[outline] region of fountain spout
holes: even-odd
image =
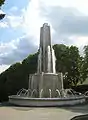
[[[42,88],[40,91],[40,96],[38,97],[42,98],[42,94],[43,90]]]
[[[55,65],[56,59],[55,54],[53,48],[52,49],[52,61],[53,69],[53,73],[56,73]]]
[[[50,46],[48,46],[47,51],[47,60],[48,58],[47,63],[47,72],[49,73],[53,72],[51,70],[52,65],[51,64],[51,53],[50,49],[51,51]]]
[[[61,96],[60,92],[57,88],[56,91],[58,93],[58,97],[62,97]]]
[[[36,94],[37,96],[37,90],[35,88],[31,93],[31,97],[35,97]]]
[[[50,99],[52,97],[52,93],[50,88],[49,91],[50,97],[49,95]]]

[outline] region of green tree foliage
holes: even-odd
[[[57,43],[53,48],[54,48],[56,57],[57,58],[56,63],[56,68],[57,72],[62,72],[64,76],[64,82],[66,87],[69,86],[74,85],[76,86],[79,81],[80,77],[80,67],[79,69],[80,65],[79,67],[80,58],[79,51],[77,47],[73,46],[69,47],[62,44],[58,45]]]
[[[67,65],[67,63],[69,51],[69,48],[66,46],[62,44],[57,44],[53,46],[54,50],[55,50],[56,62],[56,71],[58,72],[62,72],[64,75],[66,73],[67,69],[66,65],[67,67],[66,63]]]
[[[83,82],[87,79],[85,78],[88,78],[88,45],[84,47],[84,56],[81,61],[81,72],[80,70],[81,76],[81,82]]]
[[[5,17],[5,13],[2,13],[1,11],[0,16],[0,20],[1,20]],[[5,0],[0,0],[0,8],[1,10],[1,6],[4,4]]]
[[[80,73],[79,68],[80,70],[79,65],[80,56],[79,53],[78,48],[74,46],[70,46],[72,47],[69,47],[69,56],[67,70],[68,72],[66,78],[70,84],[71,85],[75,85],[76,86],[80,79]]]
[[[17,63],[10,66],[10,68],[8,68],[5,72],[1,73],[0,78],[0,99],[1,101],[6,100],[7,100],[9,95],[15,94],[17,93],[19,89],[24,88],[28,88],[29,73],[30,74],[32,74],[36,72],[37,70],[37,59],[38,53],[37,53],[33,55],[29,55],[27,58],[22,61],[22,63]]]
[[[4,4],[5,0],[0,0],[0,7]]]

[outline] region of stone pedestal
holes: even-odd
[[[62,73],[57,74],[49,73],[45,73],[37,74],[37,73],[33,75],[29,81],[29,89],[30,89],[35,92],[33,93],[38,95],[35,96],[42,98],[41,97],[45,98],[49,98],[58,97],[58,89],[60,92],[63,88],[63,80]]]

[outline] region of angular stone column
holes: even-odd
[[[48,73],[46,72],[53,73],[54,70],[52,70],[56,68],[53,68],[53,56],[52,51],[51,40],[50,29],[50,25],[49,27],[47,23],[46,23],[42,25],[44,26],[42,28],[41,26],[40,33],[40,43],[39,52],[39,56],[41,56],[41,59],[39,63],[38,64],[38,74],[39,72],[42,73],[40,72]],[[42,68],[39,68],[40,67]]]

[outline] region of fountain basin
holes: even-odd
[[[42,106],[40,107],[47,106],[70,106],[74,105],[81,104],[85,103],[85,97],[83,96],[72,97],[66,98],[33,98],[25,97],[14,95],[10,96],[9,97],[9,103],[16,105],[23,106]]]

